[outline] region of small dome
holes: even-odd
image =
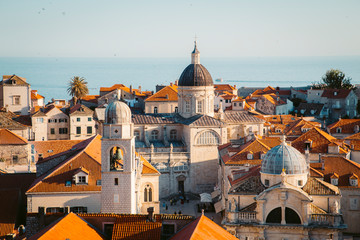
[[[110,124],[121,124],[125,123],[127,124],[131,123],[131,111],[128,105],[125,103],[118,100],[113,101],[115,102],[110,103],[107,107],[105,111],[105,123]]]
[[[204,66],[200,64],[190,64],[185,68],[180,77],[178,85],[181,86],[213,86],[213,81],[211,76],[207,69]]]
[[[306,161],[302,154],[295,148],[290,146],[284,142],[279,145],[273,148],[267,152],[262,161],[261,170],[262,173],[273,174],[281,174],[283,169],[285,169],[287,175],[296,174],[305,174],[308,172],[307,165]]]

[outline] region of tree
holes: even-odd
[[[351,83],[352,78],[344,76],[346,74],[337,69],[331,69],[326,72],[326,73],[322,78],[322,82],[316,83],[313,84],[313,88],[318,89],[328,88],[333,89],[353,89],[354,87]]]
[[[74,76],[69,82],[69,86],[67,90],[67,91],[73,98],[74,105],[77,103],[78,99],[79,99],[87,95],[89,91],[88,90],[87,83],[85,80],[85,78],[77,76]]]

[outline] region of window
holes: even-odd
[[[46,213],[64,213],[64,208],[56,207],[49,207],[51,208],[46,208]]]
[[[215,145],[219,144],[219,140],[216,133],[211,131],[204,131],[206,132],[202,132],[198,138],[196,143],[199,145]]]
[[[81,127],[76,127],[76,134],[81,134]]]
[[[265,179],[265,186],[268,187],[269,185],[269,180],[267,179]]]
[[[77,118],[77,122],[80,122],[82,120],[79,118]]]
[[[55,134],[55,129],[53,128],[51,128],[50,131],[51,134]]]
[[[298,180],[298,186],[302,186],[303,182],[302,180]]]
[[[154,140],[158,140],[159,131],[155,130],[154,129],[151,133],[151,139]]]
[[[338,184],[338,178],[331,178],[331,184],[337,186]]]
[[[43,123],[44,121],[44,119],[42,118],[37,118],[36,121],[38,123]]]
[[[199,113],[202,113],[203,111],[203,101],[197,101],[197,111],[195,112]]]
[[[254,159],[253,158],[253,153],[248,153],[247,155],[247,159],[250,160]]]
[[[13,105],[20,105],[20,95],[14,95],[13,98]]]
[[[68,128],[59,128],[59,134],[67,134],[68,132]]]
[[[167,163],[161,162],[159,163],[158,163],[155,165],[156,169],[160,172],[164,172],[168,171],[168,168]]]
[[[150,185],[146,185],[146,187],[144,189],[144,202],[152,202],[152,187],[151,189]]]
[[[235,104],[234,102],[234,106],[237,106],[236,102]]]
[[[140,140],[140,131],[136,131],[138,130],[134,131],[135,140]]]
[[[336,133],[341,133],[341,129],[342,130],[339,126],[337,129],[336,127]]]
[[[70,207],[70,211],[74,213],[87,213],[87,207],[83,207],[79,206],[81,207]]]
[[[116,185],[117,187],[118,183],[118,178],[114,178],[114,185]]]
[[[114,203],[119,203],[119,194],[114,194]]]
[[[18,162],[18,155],[14,155],[12,156],[13,164],[19,163]]]
[[[92,134],[92,128],[93,127],[89,126],[87,128],[87,134]]]
[[[72,183],[71,185],[71,181],[66,181],[65,184],[66,187],[71,187]]]
[[[156,107],[154,107],[154,114],[157,114],[158,112],[158,108]]]
[[[187,171],[188,169],[188,164],[185,162],[179,162],[178,164],[177,162],[173,168],[174,171]]]
[[[354,128],[354,133],[358,133],[360,129],[359,126],[360,125],[356,125]]]
[[[67,122],[67,119],[65,118],[60,118],[59,120],[59,124],[61,122]]]
[[[189,100],[185,100],[185,112],[188,113],[190,112],[190,101]]]
[[[81,184],[86,184],[87,183],[86,180],[86,176],[78,176],[78,182],[76,183]]]
[[[92,117],[88,117],[88,120],[89,122],[92,121]]]
[[[174,129],[173,128],[170,132],[170,140],[176,140],[177,138],[177,131]]]
[[[359,208],[359,202],[357,197],[351,197],[349,198],[350,210],[358,210]]]
[[[175,113],[178,113],[178,107],[175,107]]]
[[[96,184],[97,186],[101,186],[101,180],[96,180]]]
[[[350,185],[353,186],[357,187],[358,185],[358,179],[354,178],[350,178]]]

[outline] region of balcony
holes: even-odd
[[[242,223],[258,223],[258,221],[256,217],[257,212],[250,211],[252,212],[228,212],[227,221],[229,223],[235,224]]]
[[[342,216],[343,215],[335,214],[311,214],[310,218],[309,225],[314,225],[327,227],[331,227],[346,228],[346,224],[345,226]]]

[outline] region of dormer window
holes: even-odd
[[[337,127],[339,128],[336,128],[336,133],[341,133],[342,130],[341,127]]]
[[[358,185],[358,176],[356,174],[352,174],[349,179],[350,186],[357,187]]]
[[[252,160],[253,158],[253,153],[252,152],[248,152],[247,157],[248,160]]]
[[[360,128],[359,129],[359,125],[356,125],[354,128],[354,133],[358,133]]]
[[[266,154],[265,152],[261,152],[260,154],[260,158],[263,159],[264,159],[264,158]]]
[[[331,184],[337,186],[338,185],[338,181],[339,177],[338,174],[334,173],[333,174],[330,178],[331,180]]]
[[[73,180],[76,185],[83,185],[88,184],[88,177],[89,173],[85,168],[81,167],[76,170],[74,175],[73,176]]]

